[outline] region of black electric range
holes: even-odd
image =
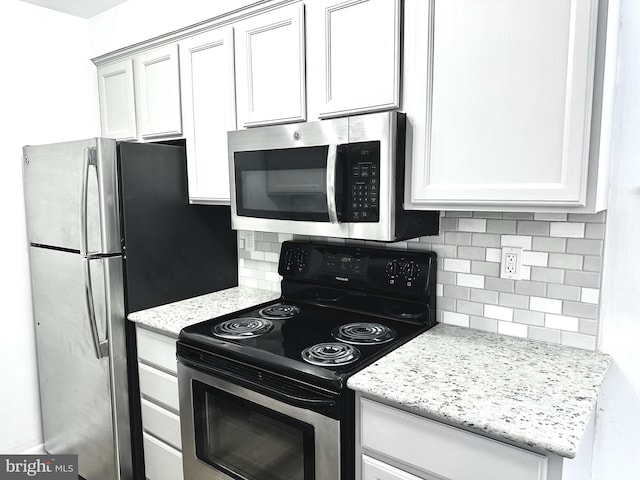
[[[179,335],[178,352],[180,358],[199,362],[207,357],[228,365],[238,375],[251,366],[291,379],[336,391],[344,390],[348,377],[419,334],[435,325],[436,254],[428,251],[407,251],[289,241],[282,244],[278,272],[283,278],[281,284],[282,298],[187,327]]]

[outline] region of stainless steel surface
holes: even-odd
[[[336,167],[337,145],[329,145],[327,156],[327,169],[326,182],[327,202],[329,218],[330,223],[334,224],[338,224],[338,219],[336,203]]]
[[[95,310],[93,284],[91,277],[91,261],[94,260],[101,261],[101,259],[95,259],[84,257],[82,259],[86,310],[91,331],[91,334],[95,350],[96,358],[99,359],[108,356],[108,343],[107,332],[105,331],[104,335],[105,339],[101,340],[98,328]]]
[[[98,329],[109,332],[114,341],[109,345],[110,353],[109,357],[97,359],[86,313],[83,268],[84,259],[79,254],[31,246],[29,250],[30,256],[38,365],[45,450],[52,454],[79,454],[79,474],[88,480],[109,479],[130,479],[131,475],[126,374],[126,353],[124,341],[124,318],[121,263],[120,257],[92,260],[91,277],[95,299]],[[121,456],[120,471],[114,460]]]
[[[396,138],[396,120],[397,112],[382,112],[378,113],[304,123],[264,127],[228,132],[228,139],[230,170],[231,196],[232,228],[236,229],[275,232],[385,241],[394,240],[395,226],[395,184],[396,170],[395,166]],[[236,198],[234,152],[325,145],[330,146],[352,142],[375,141],[381,141],[379,204],[380,221],[375,223],[371,222],[333,223],[337,216],[329,222],[319,222],[253,218],[238,215]],[[299,132],[299,138],[295,138],[295,132]]]
[[[80,254],[84,256],[88,255],[88,197],[89,169],[90,165],[96,166],[95,158],[96,154],[94,147],[83,147],[82,174],[82,179],[80,183],[80,208],[79,212],[80,232]]]
[[[112,254],[120,252],[120,239],[118,209],[115,144],[115,140],[94,138],[86,140],[56,144],[24,147],[23,171],[29,243],[67,249],[81,252],[83,232],[79,212],[85,208],[81,204],[84,200],[82,192],[86,189],[86,227],[87,234],[86,251],[90,253]],[[95,164],[88,166],[88,173],[84,175],[84,149],[95,149]],[[86,184],[82,185],[88,177]]]
[[[131,480],[133,476],[129,419],[122,258],[120,254],[120,240],[115,140],[95,138],[87,140],[48,145],[24,147],[25,162],[23,166],[34,315],[45,450],[52,454],[79,454],[79,474],[87,480]]]
[[[196,380],[217,389],[248,400],[269,409],[313,426],[315,441],[315,480],[340,480],[340,427],[338,421],[311,411],[286,404],[266,396],[188,367],[178,363],[178,376],[181,412],[181,433],[182,437],[184,478],[191,480],[233,480],[232,478],[216,470],[197,458],[195,447],[195,435],[193,422],[194,412],[192,386],[192,381]]]

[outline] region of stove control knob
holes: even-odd
[[[393,261],[388,262],[386,266],[386,271],[389,277],[393,277],[397,276],[400,270],[400,266],[397,260],[393,260]]]
[[[412,261],[404,265],[404,272],[405,276],[409,279],[412,279],[418,276],[420,272],[420,270],[418,266],[415,262]]]

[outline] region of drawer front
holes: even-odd
[[[143,328],[136,327],[137,341],[138,358],[145,363],[155,366],[173,374],[177,376],[176,345],[176,339],[171,337],[147,330]]]
[[[182,450],[181,443],[180,420],[178,415],[152,403],[142,398],[141,403],[142,425],[144,430],[152,434],[178,450]]]
[[[420,478],[365,455],[362,455],[362,480],[422,480]]]
[[[435,475],[458,480],[547,480],[547,457],[495,441],[372,401],[361,397],[361,442],[363,447],[389,456],[414,467]]]
[[[142,396],[170,409],[175,413],[179,413],[179,402],[178,381],[176,377],[142,363],[138,363],[140,391]]]
[[[145,467],[145,475],[147,480],[183,480],[182,457],[180,452],[150,435],[143,433],[143,440]]]

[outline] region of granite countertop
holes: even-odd
[[[240,286],[227,289],[132,313],[128,315],[128,319],[144,327],[170,336],[177,337],[181,329],[189,325],[279,298],[280,294],[270,291]]]
[[[599,390],[611,361],[610,357],[600,353],[447,325],[439,324],[348,379],[350,388],[432,419],[495,438],[574,459],[595,405]]]

